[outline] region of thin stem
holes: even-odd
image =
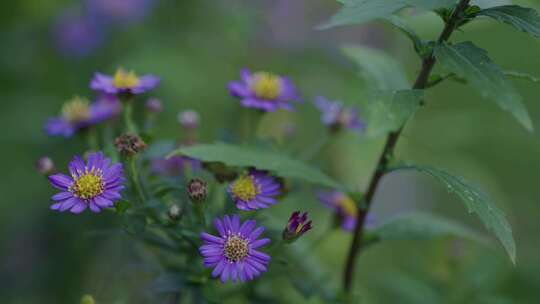
[[[382,152],[364,198],[366,205],[366,209],[359,214],[352,241],[350,247],[344,271],[343,286],[345,292],[350,294],[356,262],[356,259],[363,246],[364,224],[375,193],[382,178],[386,172],[389,162],[404,126],[398,130],[390,133],[387,138]],[[438,42],[439,44],[447,41],[453,32],[457,27],[462,17],[462,14],[469,4],[470,0],[461,0],[457,5],[439,37]],[[432,54],[423,60],[422,64],[422,68],[413,86],[413,89],[425,89],[430,75],[436,62],[436,58]]]
[[[145,200],[145,196],[140,183],[137,167],[136,162],[136,158],[134,157],[129,157],[128,161],[129,161],[130,168],[131,172],[132,183],[134,190],[139,197],[139,198],[142,204]]]
[[[127,132],[132,134],[137,135],[137,128],[134,122],[132,117],[133,109],[132,103],[133,103],[131,100],[127,100],[123,102],[123,113],[124,121],[126,129]]]

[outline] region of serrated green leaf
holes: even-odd
[[[486,16],[507,24],[519,30],[534,36],[540,38],[540,17],[537,12],[537,11],[531,8],[527,8],[516,5],[507,5],[503,6],[498,6],[482,10],[477,14],[480,16]]]
[[[511,227],[505,216],[504,212],[499,209],[489,198],[484,192],[473,186],[467,181],[461,177],[453,175],[445,171],[431,167],[423,166],[408,166],[395,169],[403,169],[414,170],[428,174],[435,178],[445,185],[448,191],[457,195],[464,203],[470,213],[476,213],[488,230],[492,231],[502,244],[514,264],[516,260],[516,249]]]
[[[334,188],[342,188],[338,183],[319,170],[308,165],[301,161],[293,159],[285,155],[276,152],[249,147],[235,145],[223,143],[215,143],[213,144],[204,144],[181,148],[178,149],[169,154],[169,157],[175,155],[183,155],[198,159],[207,162],[222,162],[229,166],[242,167],[255,167],[259,169],[271,171],[282,177],[295,178],[316,184]]]
[[[483,97],[487,97],[495,101],[500,108],[511,113],[527,130],[533,131],[533,127],[532,122],[519,94],[513,86],[507,79],[501,69],[494,63],[489,58],[486,51],[476,46],[471,42],[463,42],[455,45],[441,44],[435,48],[435,56],[445,70],[456,74],[465,79],[480,92]]]
[[[420,90],[404,90],[400,91],[386,91],[376,92],[373,98],[370,99],[365,111],[365,116],[367,123],[366,135],[370,137],[376,137],[384,135],[389,132],[395,131],[402,127],[403,125],[416,111],[419,108],[423,92]]]
[[[485,238],[472,229],[452,220],[437,215],[421,212],[417,212],[400,215],[396,217],[376,228],[373,232],[374,236],[381,240],[428,240],[448,236],[454,236],[484,243],[486,242]]]
[[[378,90],[401,90],[408,89],[410,85],[407,79],[406,74],[400,63],[383,51],[365,47],[355,46],[342,47],[342,52],[358,66],[360,75],[368,81],[370,86],[375,88]]]
[[[326,29],[338,26],[353,24],[359,24],[371,21],[377,19],[387,17],[406,7],[414,7],[426,10],[431,10],[441,8],[450,7],[456,3],[456,0],[342,0],[337,2],[339,2],[343,4],[342,8],[325,23],[319,26],[318,29]]]

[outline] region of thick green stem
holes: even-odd
[[[394,151],[396,145],[403,129],[403,125],[399,130],[390,133],[387,138],[383,151],[380,157],[364,198],[366,205],[366,209],[359,214],[344,270],[343,287],[345,292],[349,294],[351,290],[353,277],[356,264],[356,259],[358,255],[363,247],[363,237],[365,220],[373,200],[374,195],[383,176],[386,173],[390,158]],[[455,8],[451,16],[447,22],[437,42],[442,43],[446,42],[457,27],[462,19],[462,15],[469,4],[470,0],[461,0]],[[425,89],[432,70],[436,62],[436,58],[432,54],[423,60],[422,64],[422,68],[413,86],[413,89]]]

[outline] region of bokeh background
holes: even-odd
[[[162,85],[151,95],[162,99],[165,111],[159,115],[155,131],[160,138],[177,138],[180,132],[175,113],[192,107],[201,115],[201,141],[224,139],[237,130],[239,104],[226,93],[227,82],[238,77],[240,67],[266,70],[289,76],[298,86],[307,102],[292,114],[279,113],[268,117],[261,134],[275,133],[294,126],[293,139],[284,141],[283,150],[300,151],[312,145],[324,130],[310,101],[317,94],[363,106],[368,89],[354,66],[338,51],[341,44],[357,44],[383,49],[405,65],[412,82],[420,64],[408,41],[392,28],[379,23],[322,31],[312,29],[339,7],[335,0],[180,0],[50,0],[0,1],[0,215],[0,303],[78,303],[82,294],[93,294],[98,303],[160,303],[146,283],[154,270],[151,255],[122,233],[116,218],[112,214],[75,216],[49,211],[49,198],[53,191],[46,179],[35,171],[34,162],[42,155],[50,155],[62,169],[73,155],[84,150],[84,140],[48,138],[41,128],[48,117],[56,115],[62,103],[74,95],[93,96],[87,84],[95,71],[110,73],[120,66],[162,76]],[[540,203],[540,145],[538,133],[528,133],[508,115],[467,87],[447,81],[427,94],[427,103],[408,125],[399,144],[398,155],[405,160],[444,168],[481,185],[507,214],[514,230],[518,253],[517,266],[513,266],[497,242],[487,246],[454,239],[386,243],[367,250],[358,263],[356,290],[365,303],[537,303],[540,296]],[[374,215],[379,224],[397,213],[419,210],[443,214],[485,233],[477,218],[467,214],[460,201],[436,182],[422,175],[395,173],[386,177],[376,196]],[[491,21],[475,22],[453,36],[456,41],[472,40],[489,51],[490,57],[504,68],[540,75],[540,41]],[[369,178],[383,141],[344,133],[332,139],[332,145],[313,161],[341,180],[362,189]],[[312,257],[323,273],[328,273],[327,286],[340,286],[340,272],[351,235],[337,230],[322,240]],[[316,221],[315,228],[306,240],[315,240],[327,229],[331,215],[310,195],[288,200],[272,211],[277,218],[296,208],[311,210]],[[535,125],[540,128],[539,85],[516,80]],[[408,21],[424,38],[435,38],[442,25],[434,14],[408,17]],[[276,296],[281,303],[323,303],[317,298],[305,299],[295,288],[284,286]],[[530,0],[513,2],[540,9],[540,3]],[[481,1],[496,4],[510,1]]]

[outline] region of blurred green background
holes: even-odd
[[[111,0],[103,3],[128,3],[106,8],[109,15],[95,16],[91,2],[22,0],[0,2],[0,168],[0,303],[77,303],[82,294],[91,293],[99,303],[162,303],[145,284],[158,267],[149,253],[118,231],[117,219],[111,214],[73,216],[49,211],[49,198],[53,191],[46,179],[35,171],[34,163],[41,155],[50,155],[62,171],[73,154],[84,151],[84,140],[48,138],[41,129],[47,118],[57,114],[62,103],[75,94],[93,97],[87,84],[95,71],[110,73],[120,66],[162,76],[162,85],[151,94],[165,103],[155,130],[158,137],[175,138],[180,135],[175,113],[191,107],[201,114],[201,141],[223,139],[237,130],[239,104],[226,91],[227,82],[237,78],[241,67],[266,70],[289,76],[299,87],[306,102],[294,114],[274,113],[267,123],[274,127],[285,120],[296,124],[294,138],[283,149],[296,152],[313,144],[324,129],[310,100],[317,95],[363,105],[368,89],[354,67],[339,51],[339,45],[355,43],[384,49],[405,65],[412,82],[420,64],[408,41],[392,28],[378,23],[319,32],[312,29],[339,7],[334,0],[285,0],[263,1],[233,0]],[[492,248],[455,239],[425,242],[393,242],[374,247],[359,258],[356,291],[365,303],[538,303],[540,292],[540,204],[539,134],[526,132],[513,118],[466,86],[447,81],[427,94],[427,103],[408,124],[398,148],[399,158],[446,169],[481,185],[507,214],[513,227],[518,251],[517,266],[513,266],[496,240]],[[484,232],[482,225],[465,211],[460,201],[427,176],[396,173],[386,177],[376,196],[374,212],[378,222],[404,211],[421,210],[449,216]],[[454,41],[472,40],[489,51],[490,57],[504,68],[540,75],[540,41],[489,20],[472,23],[453,36]],[[314,161],[342,180],[363,190],[381,149],[382,141],[364,139],[352,133],[333,138],[332,146]],[[323,240],[313,257],[323,272],[328,272],[327,286],[338,286],[350,234],[336,231]],[[306,239],[313,240],[325,231],[330,215],[311,195],[288,200],[270,212],[284,218],[291,209],[300,208],[313,212],[316,227]],[[525,81],[515,81],[538,130],[540,123],[539,86]],[[409,17],[408,21],[423,37],[434,39],[442,27],[435,14]],[[297,291],[285,285],[276,296],[283,303],[323,303],[316,297],[306,301]],[[540,8],[538,1],[513,1],[518,4]]]

